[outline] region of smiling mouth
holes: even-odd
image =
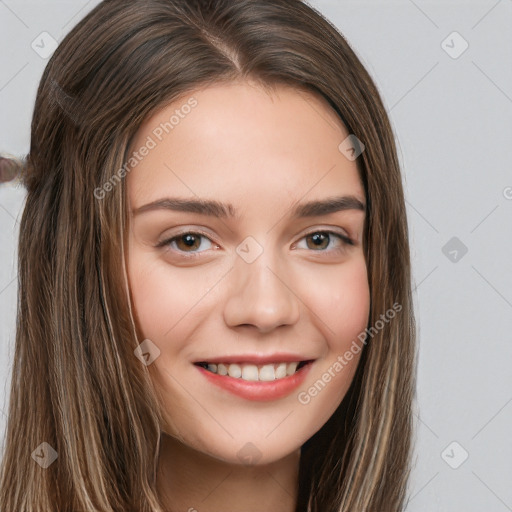
[[[218,363],[198,362],[194,364],[203,368],[212,373],[223,376],[249,381],[258,381],[269,382],[292,376],[307,365],[313,362],[313,360],[306,360],[308,361],[284,362],[270,364],[256,365],[252,363]]]

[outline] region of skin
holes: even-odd
[[[158,489],[169,510],[197,512],[264,511],[293,512],[296,503],[300,447],[325,424],[346,395],[361,355],[356,353],[307,404],[299,403],[298,392],[308,390],[343,355],[366,327],[371,303],[362,240],[366,212],[353,209],[307,218],[291,218],[295,203],[351,194],[364,203],[365,196],[355,161],[348,160],[337,147],[349,133],[324,98],[282,85],[272,94],[251,82],[232,82],[199,88],[166,106],[141,126],[131,148],[140,148],[156,127],[194,96],[198,103],[127,175],[127,195],[131,214],[127,250],[127,272],[139,340],[149,339],[161,353],[148,367],[161,401],[165,417],[158,471]],[[193,363],[209,356],[254,353],[268,354],[279,351],[297,353],[315,361],[304,383],[287,396],[273,401],[252,402],[209,383]],[[139,207],[167,196],[212,199],[231,204],[240,212],[236,219],[162,209],[133,214]],[[255,239],[264,251],[249,265],[235,250],[248,236]],[[205,232],[190,247],[179,237],[165,247],[156,247],[159,242],[198,230]],[[349,246],[335,235],[328,235],[323,243],[313,242],[313,234],[330,229],[355,241]],[[248,442],[253,444],[254,464],[245,464],[238,453]]]

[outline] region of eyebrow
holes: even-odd
[[[163,198],[144,205],[133,210],[132,215],[134,216],[145,212],[159,210],[167,210],[194,213],[222,218],[239,218],[239,214],[234,206],[229,203],[225,204],[215,200],[199,199]],[[331,197],[321,200],[315,200],[297,205],[292,211],[292,216],[296,218],[302,218],[326,215],[340,211],[353,210],[365,211],[366,207],[362,201],[353,195],[347,195],[343,196]]]

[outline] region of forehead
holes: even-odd
[[[356,163],[347,159],[337,146],[349,135],[340,119],[324,98],[304,90],[278,85],[271,91],[249,82],[235,82],[226,84],[216,84],[191,91],[161,109],[142,124],[130,148],[130,152],[139,152],[138,159],[131,159],[131,170],[127,175],[130,203],[135,207],[168,194],[179,195],[222,196],[242,200],[258,196],[266,198],[274,197],[278,204],[285,196],[298,199],[309,191],[313,194],[337,190],[365,198]]]

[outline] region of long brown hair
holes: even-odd
[[[133,354],[138,345],[124,264],[127,218],[124,179],[100,200],[95,193],[125,165],[129,145],[141,123],[156,111],[196,87],[248,77],[267,87],[283,84],[317,93],[326,99],[347,127],[366,147],[357,162],[367,202],[364,241],[371,300],[369,321],[359,366],[347,395],[324,427],[302,446],[297,512],[397,512],[405,507],[413,436],[412,405],[415,387],[415,329],[407,223],[401,176],[392,129],[375,84],[340,32],[318,12],[300,0],[106,0],[93,9],[63,40],[48,63],[38,89],[31,129],[31,144],[22,178],[28,193],[20,225],[17,330],[8,419],[0,479],[0,510],[4,512],[117,511],[163,512],[155,487],[160,438],[161,410],[147,369]],[[375,329],[380,318],[397,303],[401,312]],[[46,467],[36,463],[37,455],[49,458],[58,458]]]

